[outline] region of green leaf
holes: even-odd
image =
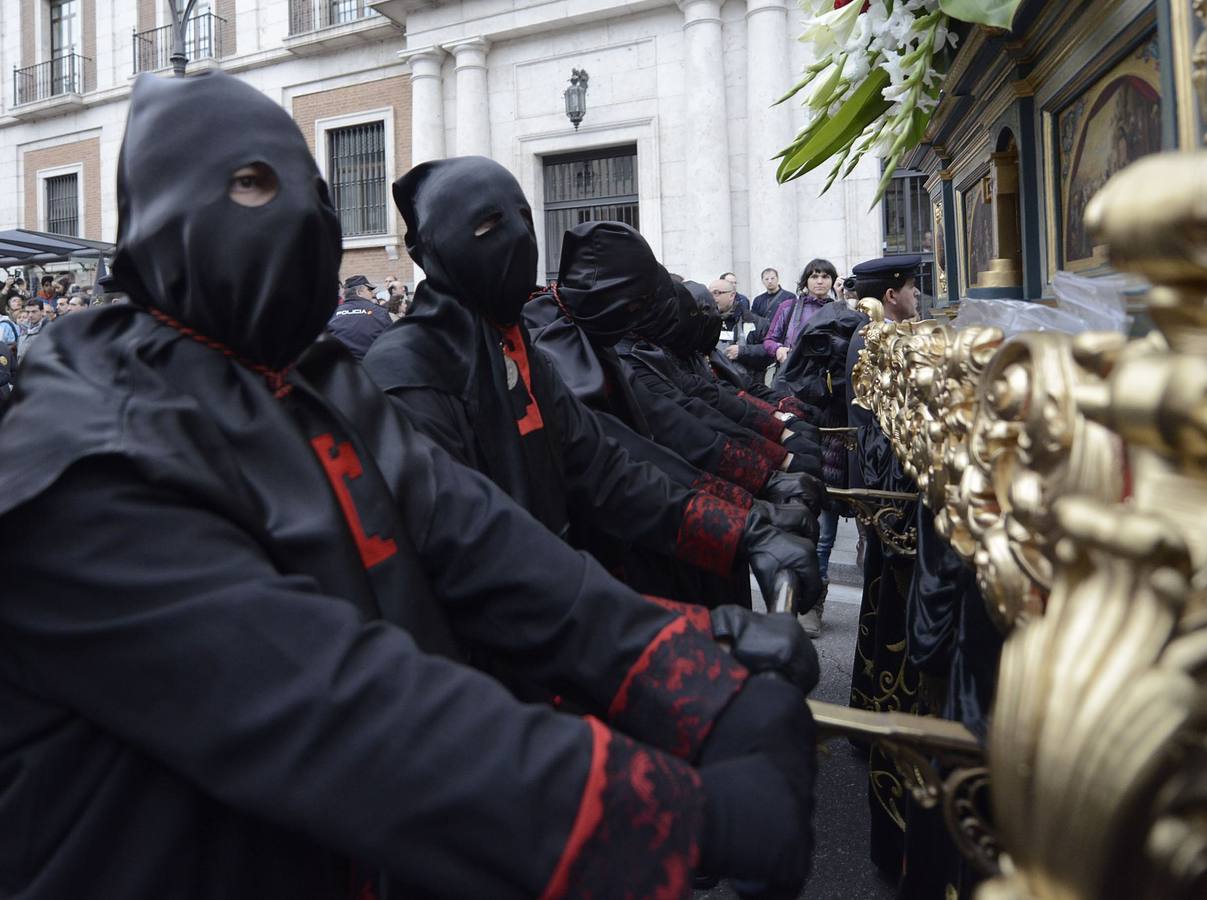
[[[891,104],[883,98],[883,88],[889,84],[889,76],[883,69],[877,69],[872,72],[835,114],[816,129],[812,129],[785,151],[777,172],[777,179],[781,184],[812,170],[849,145],[873,122],[889,109]]]
[[[950,17],[961,21],[1003,29],[1010,30],[1017,11],[1022,4],[1022,0],[939,0],[940,9]]]

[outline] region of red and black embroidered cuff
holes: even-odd
[[[712,635],[711,613],[706,607],[649,594],[640,595],[648,601],[667,610],[680,614],[688,620],[688,624],[697,631],[708,635]]]
[[[747,404],[742,424],[771,442],[778,442],[786,427],[783,421],[775,417],[773,413],[767,412],[751,404]]]
[[[703,616],[697,613],[672,618],[648,645],[627,674],[609,707],[608,718],[613,725],[646,743],[685,759],[695,758],[711,730],[714,721],[746,680],[748,671],[714,641],[707,610],[700,608]]]
[[[767,440],[764,438],[755,437],[751,442],[757,449],[761,453],[771,462],[773,469],[778,468],[782,464],[789,454],[789,451],[781,444]]]
[[[751,405],[769,414],[772,414],[778,411],[783,412],[775,406],[759,398],[752,395],[745,391],[740,391],[738,394],[739,398]]]
[[[748,512],[753,505],[754,497],[751,493],[731,482],[707,473],[702,472],[693,482],[690,486],[691,490],[700,491],[718,497]]]
[[[809,409],[803,402],[792,396],[782,398],[779,402],[778,407],[779,411],[792,414],[799,417],[809,423]]]
[[[714,474],[738,485],[745,490],[756,495],[764,486],[778,463],[773,464],[765,455],[728,437],[724,442],[721,457]]]
[[[677,559],[721,576],[730,575],[747,517],[747,511],[709,494],[696,492],[685,508],[679,527],[675,554]]]
[[[690,766],[609,730],[595,719],[587,718],[592,737],[592,763],[572,831],[542,895],[542,900],[612,896],[622,873],[626,896],[684,900],[692,896],[692,871],[699,858],[698,836],[703,826],[704,800],[698,775]]]

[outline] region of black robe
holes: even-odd
[[[688,563],[727,579],[732,573],[749,504],[744,509],[671,479],[654,465],[635,459],[606,433],[594,413],[573,395],[544,356],[534,351],[525,328],[500,329],[482,322],[452,298],[430,288],[425,281],[416,293],[416,314],[400,320],[374,344],[364,362],[367,374],[400,403],[416,426],[463,463],[487,474],[550,529],[614,567],[633,545],[653,555]],[[423,351],[434,342],[461,346],[460,357],[442,356]],[[509,390],[504,372],[504,357],[512,359],[520,376]],[[492,410],[502,408],[506,416],[491,415]],[[638,585],[652,592],[652,584]]]
[[[740,441],[722,435],[675,402],[650,391],[623,362],[613,347],[595,345],[579,326],[563,314],[552,291],[535,296],[524,308],[524,319],[534,348],[544,354],[576,397],[596,413],[608,413],[638,435],[669,449],[694,467],[732,483],[752,494],[761,490],[777,465],[770,458]]]
[[[2,795],[0,822],[26,836],[1,868],[10,890],[27,896],[335,897],[355,862],[363,873],[379,866],[408,891],[427,896],[530,896],[562,869],[632,852],[614,841],[632,827],[633,798],[623,790],[628,767],[649,765],[658,801],[690,831],[698,809],[690,772],[598,725],[517,704],[495,682],[420,648],[494,655],[646,739],[691,757],[703,737],[700,728],[732,695],[736,680],[667,689],[671,656],[717,656],[704,623],[630,594],[535,523],[494,488],[413,433],[338,346],[317,346],[289,377],[290,393],[277,401],[256,374],[126,305],[70,318],[32,354],[0,437],[0,450],[32,463],[6,469],[2,563],[8,576],[0,621],[0,766],[25,773]],[[601,829],[576,845],[571,830],[586,784],[604,785]],[[111,346],[134,346],[171,365],[152,368],[104,352]],[[666,846],[685,860],[692,837],[686,831]],[[694,713],[671,712],[689,695]],[[515,809],[540,809],[540,815],[516,818]],[[486,728],[493,752],[479,752]],[[406,629],[368,622],[383,617]]]
[[[712,641],[707,616],[644,600],[548,533],[491,484],[416,435],[337,342],[309,346],[331,314],[340,247],[338,220],[301,134],[280,106],[231,76],[211,73],[187,79],[140,78],[135,84],[118,170],[119,229],[113,276],[134,302],[74,314],[43,336],[23,364],[20,384],[0,423],[0,568],[6,575],[0,614],[0,835],[0,895],[21,897],[358,898],[378,870],[404,895],[517,897],[598,893],[622,868],[635,892],[686,896],[703,802],[690,759],[745,675]],[[454,660],[465,650],[506,660],[613,724],[520,704],[496,682]],[[263,175],[231,177],[255,161],[273,171],[271,202],[243,203],[268,183]],[[188,152],[213,134],[215,120],[230,131],[201,155]]]
[[[920,673],[908,658],[906,600],[913,575],[914,559],[892,551],[870,527],[865,534],[864,582],[852,675],[851,706],[878,712],[926,713],[922,700]],[[869,803],[871,822],[869,849],[872,860],[887,877],[897,881],[902,871],[908,792],[893,760],[876,746],[869,750]],[[868,411],[854,404],[849,395],[848,422],[859,429],[850,467],[850,487],[898,491],[916,491],[916,486],[904,475],[888,441]],[[859,334],[850,343],[846,367],[848,391],[852,371],[865,340]],[[905,513],[889,526],[901,530],[914,521],[916,504],[908,504]]]

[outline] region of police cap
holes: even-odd
[[[879,279],[892,280],[900,280],[917,276],[922,260],[921,255],[898,255],[869,260],[856,265],[852,270],[852,274],[857,278],[865,280]]]
[[[362,274],[357,274],[348,277],[345,281],[343,286],[345,290],[353,290],[361,285],[366,286],[371,290],[375,290],[375,286]]]

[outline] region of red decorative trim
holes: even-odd
[[[197,331],[157,308],[145,307],[146,311],[155,319],[203,345],[217,351],[264,378],[268,387],[278,399],[284,397],[292,390],[292,386],[286,383],[290,366],[278,370],[250,361],[228,346]]]
[[[363,472],[361,463],[350,442],[342,442],[336,447],[334,438],[330,433],[317,436],[311,442],[328,478],[355,542],[365,569],[372,568],[396,554],[397,546],[393,539],[365,534],[355,503],[346,483],[361,476]]]
[[[690,484],[691,489],[713,495],[734,505],[747,512],[752,508],[754,496],[750,493],[737,485],[716,476],[703,472]]]
[[[782,464],[789,454],[789,451],[779,443],[773,442],[761,437],[757,437],[750,442],[754,448],[771,462],[773,468],[777,468]]]
[[[711,635],[712,631],[710,612],[707,608],[700,606],[657,596],[648,594],[642,596],[647,600],[667,610],[678,613],[686,618],[690,626],[705,634]]]
[[[608,708],[608,720],[613,721],[625,711],[629,702],[629,690],[634,681],[648,670],[655,651],[664,643],[687,630],[689,623],[685,617],[675,617],[663,628],[645,648],[639,658],[629,670]]]
[[[503,353],[516,364],[521,378],[530,397],[530,401],[523,417],[516,421],[521,437],[543,428],[543,420],[532,387],[529,361],[525,344],[520,333],[518,324],[498,328],[504,337],[503,346]]]
[[[591,730],[592,744],[592,761],[576,817],[562,854],[546,887],[541,896],[542,900],[548,900],[567,896],[570,874],[584,845],[596,830],[603,816],[603,795],[606,784],[605,766],[607,761],[611,732],[595,718],[588,716],[586,721]]]
[[[796,398],[791,396],[788,396],[781,399],[778,404],[779,411],[792,414],[807,422],[809,421],[809,411],[806,405]]]
[[[692,871],[699,859],[698,835],[703,828],[704,800],[696,770],[670,756],[637,744],[589,719],[593,734],[593,760],[587,787],[571,836],[549,883],[541,895],[542,900],[582,899],[620,896],[657,900],[684,900],[692,895]]]
[[[715,474],[738,485],[745,490],[756,495],[763,487],[778,464],[773,464],[768,457],[728,437],[724,442],[722,453]]]
[[[655,636],[629,671],[609,706],[607,719],[627,734],[682,758],[692,759],[706,740],[716,717],[749,676],[747,670],[714,641],[707,612],[702,609],[706,623],[702,629],[699,614],[675,617]]]
[[[786,425],[771,412],[767,412],[752,404],[748,404],[747,412],[743,423],[746,427],[751,428],[764,438],[771,442],[778,443],[784,432]]]
[[[776,407],[760,398],[752,395],[745,391],[740,391],[738,395],[740,399],[768,414],[773,414],[778,411]]]
[[[688,503],[681,520],[676,546],[676,558],[718,575],[725,576],[730,574],[745,524],[747,513],[739,508],[709,494],[697,492]]]

